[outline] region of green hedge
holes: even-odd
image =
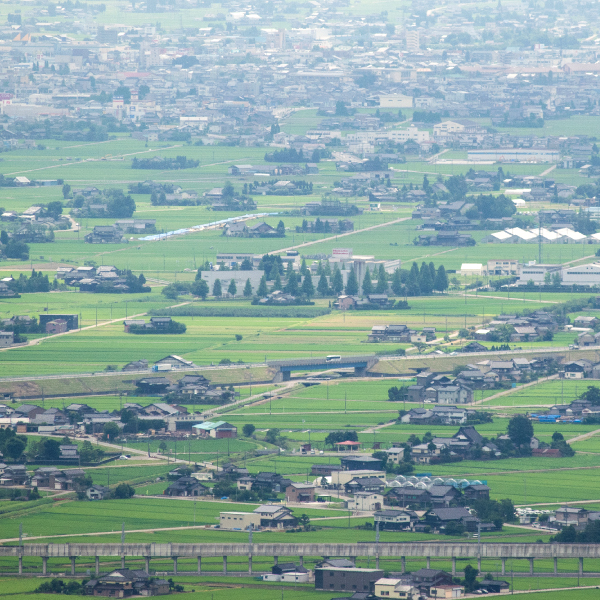
[[[303,306],[199,306],[183,306],[167,309],[156,309],[149,312],[154,316],[168,316],[233,317],[249,317],[312,318],[324,315],[331,313],[331,309],[326,307]]]

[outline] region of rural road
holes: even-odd
[[[501,397],[512,394],[516,392],[527,388],[532,387],[547,381],[551,380],[558,379],[559,375],[555,374],[523,385],[515,388],[511,388],[498,393],[481,400],[474,402],[473,405],[480,405],[495,399]]]
[[[411,217],[405,217],[361,229],[320,239],[281,249],[273,252],[273,254],[280,254],[284,252],[301,248],[330,241],[335,241],[341,238],[372,230],[406,221],[411,219]]]

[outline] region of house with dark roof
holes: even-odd
[[[164,495],[171,496],[182,496],[186,497],[191,496],[202,496],[209,493],[209,489],[193,477],[185,477],[185,476],[178,479],[165,490]]]
[[[374,512],[374,522],[379,523],[380,529],[396,531],[401,530],[409,530],[419,520],[417,515],[414,511],[408,510],[385,509]]]
[[[351,471],[358,470],[382,470],[382,460],[366,456],[348,455],[350,456],[342,456],[340,460],[343,470],[347,470]]]
[[[377,477],[355,477],[344,485],[346,493],[369,492],[381,493],[385,487],[385,482]]]
[[[87,582],[84,587],[84,593],[87,595],[122,598],[141,595],[146,596],[153,596],[169,594],[170,590],[168,581],[152,577],[143,570],[133,570],[121,568],[109,573],[98,577]]]
[[[460,498],[460,494],[454,486],[448,485],[433,485],[428,489],[431,499],[431,505],[436,508],[448,508],[452,503]]]
[[[419,589],[422,594],[429,596],[429,592],[432,587],[436,587],[444,585],[452,585],[452,575],[444,571],[440,570],[423,568],[412,573],[411,575],[414,585]]]
[[[286,507],[278,505],[262,505],[252,511],[260,516],[260,526],[266,528],[283,529],[296,526],[298,521],[296,517],[293,516],[293,511]]]

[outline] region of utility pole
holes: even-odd
[[[541,211],[539,211],[538,214],[538,264],[542,264],[542,247],[541,226]]]

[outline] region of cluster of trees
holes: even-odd
[[[394,386],[388,389],[388,400],[394,402],[399,402],[405,400],[407,394],[405,386],[398,387]]]
[[[60,441],[52,438],[45,438],[37,442],[37,440],[32,440],[29,442],[28,455],[37,457],[44,460],[56,460],[60,458],[60,445],[67,443],[67,445],[71,443],[68,437],[67,437]]]
[[[418,266],[416,262],[412,263],[410,271],[402,270],[397,270],[394,274],[392,281],[392,291],[397,295],[414,296],[429,295],[434,291],[443,292],[449,288],[449,281],[443,264],[436,269],[433,262],[427,263],[423,261],[420,268]]]
[[[486,219],[510,217],[517,212],[516,206],[511,199],[503,194],[496,196],[491,194],[485,195],[482,194],[472,199],[474,204],[467,212],[465,216],[470,219]]]
[[[21,458],[27,444],[27,437],[22,435],[17,435],[14,430],[10,428],[5,429],[0,429],[0,451],[6,459],[6,456],[14,461],[17,461]]]
[[[41,271],[37,272],[33,269],[31,275],[32,276],[28,277],[22,273],[19,276],[19,278],[9,282],[7,284],[9,288],[18,293],[25,293],[46,292],[50,291],[51,287],[48,276],[43,274]]]
[[[98,462],[103,459],[104,455],[104,451],[98,447],[94,447],[89,440],[85,440],[79,448],[79,452],[80,458],[82,463],[91,463]]]
[[[186,332],[186,325],[178,321],[171,320],[166,328],[157,328],[134,325],[130,325],[129,332],[131,333],[140,335],[153,334],[182,334]]]
[[[86,578],[80,582],[75,580],[65,582],[61,579],[55,578],[50,581],[45,581],[38,586],[35,590],[35,593],[53,594],[72,595],[84,595],[84,587],[88,580]]]
[[[325,439],[325,445],[334,448],[336,443],[347,441],[358,442],[358,435],[356,431],[333,431],[328,434]]]
[[[178,170],[182,169],[195,168],[199,166],[199,160],[188,159],[186,156],[177,156],[175,159],[167,157],[161,158],[156,157],[147,159],[139,159],[135,156],[132,161],[132,169],[138,169],[172,170]]]
[[[484,499],[480,499],[473,502],[471,506],[476,512],[477,517],[482,521],[493,523],[498,530],[502,528],[503,523],[512,522],[516,519],[515,507],[511,499],[494,500]]]
[[[40,499],[40,494],[36,487],[29,489],[20,489],[16,488],[8,489],[0,489],[0,499],[7,499],[11,501],[31,501]]]
[[[314,227],[313,231],[317,233],[329,233],[332,231],[331,226],[329,220],[322,221],[318,216],[314,223]],[[301,226],[297,226],[296,229],[297,232],[307,232],[309,228],[308,221],[304,219]],[[345,231],[343,221],[339,220],[338,223],[338,231]]]
[[[174,282],[162,288],[161,293],[170,299],[176,299],[179,295],[190,294],[199,297],[201,297],[204,301],[209,293],[209,286],[201,277],[202,269],[198,269],[194,282]]]
[[[556,535],[550,538],[550,542],[567,543],[591,543],[596,544],[600,543],[600,521],[593,520],[595,521],[590,521],[582,531],[577,531],[574,526],[569,526],[564,528]]]
[[[440,113],[429,111],[414,111],[413,116],[413,122],[433,124],[440,123],[442,118]]]
[[[24,242],[10,239],[5,231],[2,231],[2,251],[5,257],[20,260],[29,260],[29,246]]]
[[[135,202],[130,194],[125,196],[123,190],[115,188],[110,188],[103,191],[101,197],[95,197],[87,200],[81,195],[75,196],[71,204],[75,210],[74,214],[78,216],[93,217],[101,217],[106,216],[114,218],[131,218],[136,209]],[[100,204],[106,205],[106,209],[102,211],[96,209],[92,209],[90,205],[98,205]]]

